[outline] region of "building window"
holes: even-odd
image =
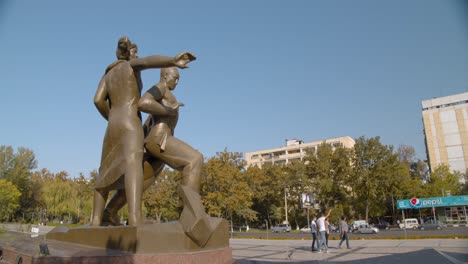
[[[288,154],[295,154],[300,153],[300,149],[295,149],[291,150],[288,150]]]

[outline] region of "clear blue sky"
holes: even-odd
[[[227,147],[228,151],[245,152],[283,146],[286,138],[298,138],[307,142],[342,136],[369,137],[379,136],[384,144],[414,146],[418,158],[425,159],[425,153],[421,109],[421,100],[468,91],[468,7],[466,1],[441,0],[387,1],[264,0],[248,1],[98,1],[94,0],[66,1],[59,0],[25,1],[2,0],[0,4],[0,39],[3,52],[0,64],[0,145],[29,148],[35,152],[39,168],[46,168],[53,172],[68,171],[71,177],[99,168],[102,141],[107,123],[94,108],[93,99],[97,85],[107,65],[114,61],[116,42],[119,37],[125,35],[138,44],[140,56],[159,54],[172,56],[187,49],[198,57],[187,70],[181,70],[181,80],[175,93],[179,101],[184,102],[176,135],[210,158]],[[159,80],[159,69],[142,72],[144,91]]]

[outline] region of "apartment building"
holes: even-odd
[[[459,171],[464,173],[468,167],[468,92],[422,101],[422,111],[426,149],[429,165],[432,172],[439,166],[443,164],[448,165],[451,171]]]
[[[247,152],[245,155],[245,159],[248,166],[258,166],[260,167],[265,164],[285,164],[291,162],[295,160],[303,160],[306,154],[306,151],[311,151],[316,152],[319,145],[320,145],[324,142],[330,144],[334,147],[342,146],[348,148],[352,148],[355,143],[354,139],[348,136],[336,138],[328,139],[318,141],[305,143],[301,140],[295,139],[290,139],[286,140],[286,145],[282,147],[251,152]]]

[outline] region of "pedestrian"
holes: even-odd
[[[339,225],[340,231],[340,235],[341,239],[339,244],[338,247],[339,248],[341,248],[341,245],[345,239],[346,241],[347,249],[351,249],[349,244],[348,229],[348,225],[346,222],[346,217],[344,216],[342,216],[342,220],[341,220]]]
[[[329,253],[328,247],[326,243],[326,234],[325,219],[328,218],[331,212],[331,208],[327,214],[328,215],[324,215],[323,211],[322,214],[320,218],[317,221],[318,229],[319,227],[320,239],[319,245],[318,247],[320,253],[323,246],[324,247],[326,253]]]
[[[311,232],[313,240],[312,241],[312,251],[316,251],[319,250],[317,235],[317,228],[316,219],[318,219],[314,216],[311,222]],[[317,248],[316,250],[314,246],[317,241]]]
[[[325,227],[326,231],[325,235],[326,239],[326,244],[328,248],[328,244],[329,232],[330,232],[329,227],[329,220],[328,216],[325,220]]]

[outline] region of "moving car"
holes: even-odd
[[[281,224],[277,225],[272,228],[272,232],[276,233],[283,232],[290,232],[291,230],[291,226],[288,224]]]
[[[386,221],[373,225],[379,229],[383,229],[387,230],[391,227],[390,226],[389,222],[385,222]]]
[[[420,226],[416,218],[406,218],[408,219],[404,219],[399,225],[400,229],[408,228],[409,229],[416,229],[420,227]]]
[[[333,224],[329,224],[329,232],[339,232],[339,227]]]
[[[367,223],[366,220],[358,220],[354,221],[351,225],[351,231],[357,231],[359,226],[364,225],[368,224]]]
[[[430,220],[425,222],[420,226],[421,230],[430,229],[435,229],[439,230],[446,227],[446,225],[439,221],[435,220]]]
[[[379,229],[375,227],[371,226],[367,224],[362,224],[364,225],[360,225],[357,230],[358,233],[366,234],[375,234],[379,232]]]

